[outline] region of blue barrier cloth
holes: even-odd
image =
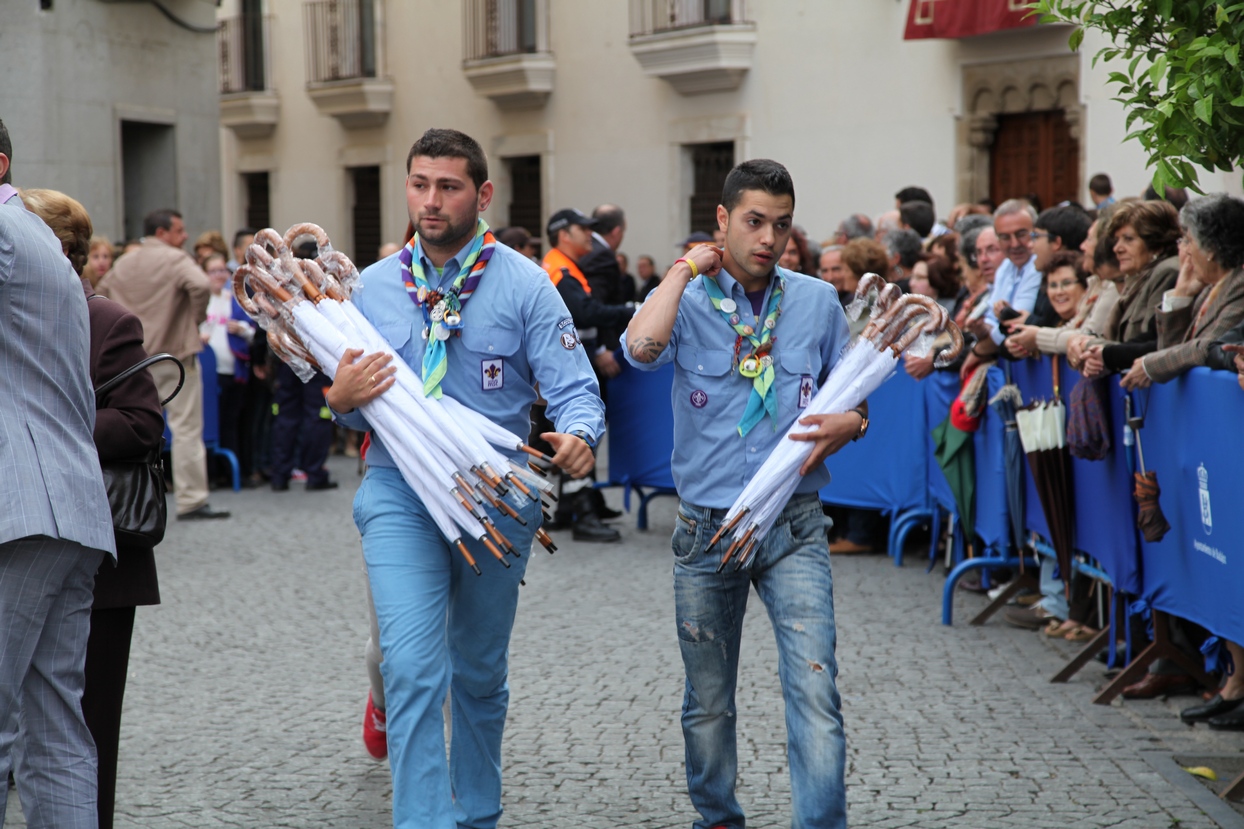
[[[1099,462],[1072,457],[1073,488],[1075,499],[1075,536],[1077,549],[1096,558],[1117,589],[1130,594],[1139,594],[1142,590],[1138,536],[1135,524],[1136,506],[1131,494],[1132,479],[1128,469],[1127,449],[1123,440],[1124,410],[1123,393],[1115,377],[1107,381],[1110,392],[1109,407],[1112,448],[1107,457]],[[1039,360],[1020,360],[1012,364],[1012,376],[1026,403],[1053,398],[1052,361],[1047,357]],[[1028,492],[1026,523],[1027,529],[1049,539],[1049,532],[1031,476],[1026,474]],[[1065,404],[1080,375],[1060,360],[1061,398]]]
[[[957,372],[947,371],[935,371],[921,383],[923,388],[928,431],[930,435],[926,451],[932,458],[934,451],[934,445],[930,432],[948,417],[951,405],[958,394],[960,387],[960,380]],[[927,465],[929,495],[933,504],[947,511],[954,511],[956,507],[952,491],[939,465],[934,461]]]
[[[977,484],[976,489],[976,531],[986,547],[1002,552],[1012,551],[1009,503],[1007,496],[1007,463],[1005,449],[1005,423],[992,406],[986,406],[981,417],[981,425],[975,438]],[[1005,379],[1000,369],[995,366],[988,369],[987,382],[987,399],[992,399],[1005,384]]]
[[[1149,393],[1145,427],[1140,433],[1147,470],[1156,471],[1161,491],[1159,502],[1172,528],[1158,543],[1141,542],[1144,596],[1155,608],[1197,623],[1219,636],[1244,644],[1244,510],[1240,502],[1244,492],[1244,402],[1234,373],[1198,368],[1167,384],[1153,386]],[[1139,395],[1143,409],[1145,392]]]
[[[896,513],[912,509],[929,510],[930,504],[927,482],[929,464],[937,465],[932,459],[932,447],[922,391],[919,385],[901,368],[868,398],[870,426],[868,436],[861,441],[850,443],[826,461],[833,480],[819,492],[822,502],[843,506],[884,510]]]
[[[609,437],[608,452],[610,483],[630,487],[638,486],[674,490],[671,468],[673,449],[673,412],[671,403],[674,369],[673,362],[654,371],[638,371],[620,358],[621,374],[609,380],[608,427]]]

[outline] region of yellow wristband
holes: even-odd
[[[676,260],[675,265],[679,262],[685,262],[689,267],[692,273],[692,279],[697,278],[699,274],[698,270],[693,260],[683,257]]]

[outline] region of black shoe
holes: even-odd
[[[1234,711],[1244,702],[1244,698],[1233,700],[1226,700],[1219,693],[1207,701],[1184,709],[1180,713],[1180,719],[1184,722],[1190,724],[1199,721],[1205,721]]]
[[[572,528],[574,524],[573,516],[567,512],[559,511],[552,516],[552,520],[544,520],[542,526],[547,531],[558,531]]]
[[[281,492],[288,491],[290,487],[288,481],[279,482],[273,481],[270,486],[273,492]]]
[[[612,520],[622,517],[624,513],[620,511],[609,508],[606,503],[602,492],[598,489],[592,488],[588,491],[591,495],[592,509],[596,516],[602,520]]]
[[[197,520],[222,519],[230,517],[230,512],[221,510],[213,510],[208,503],[196,509],[191,511],[177,516],[178,520]]]
[[[1238,708],[1230,712],[1218,715],[1209,719],[1208,722],[1210,728],[1215,730],[1236,731],[1244,731],[1244,709]]]
[[[336,480],[326,479],[324,481],[313,483],[308,483],[305,488],[308,491],[315,491],[332,490],[336,489],[340,486]]]
[[[604,543],[618,542],[622,539],[619,531],[611,527],[604,525],[596,515],[590,513],[576,519],[573,526],[573,539],[577,541]]]

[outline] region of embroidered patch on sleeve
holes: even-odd
[[[563,331],[560,337],[561,343],[564,348],[568,350],[572,350],[580,343],[573,328],[572,330]]]
[[[481,372],[482,370],[482,390],[486,391],[493,390],[498,390],[503,388],[504,380],[504,364],[502,360],[498,359],[482,360]]]

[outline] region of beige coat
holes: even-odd
[[[144,348],[150,354],[168,352],[185,363],[202,349],[198,326],[205,320],[211,292],[210,280],[187,253],[152,237],[146,237],[140,248],[122,256],[96,287],[97,292],[120,303],[140,318],[144,332]]]

